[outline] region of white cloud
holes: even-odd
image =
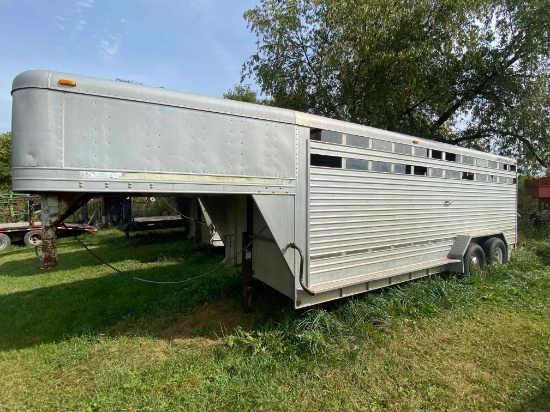
[[[85,27],[87,23],[86,20],[82,19],[81,19],[76,22],[75,30],[76,30],[80,31],[81,30]]]
[[[213,6],[213,4],[211,0],[192,0],[189,4],[193,9],[198,10],[202,12],[211,11]]]
[[[97,46],[99,50],[99,54],[107,61],[111,61],[118,55],[119,55],[125,40],[129,36],[130,32],[127,27],[128,20],[123,17],[119,19],[120,23],[114,24],[118,27],[111,27],[111,22],[107,21],[106,24],[107,28],[104,29],[102,34],[100,34],[96,37],[98,40]]]
[[[57,27],[61,30],[65,30],[65,25],[60,23],[60,22],[64,22],[66,19],[63,17],[59,15],[54,15],[54,22]]]
[[[82,1],[78,1],[75,3],[79,6],[87,8],[91,8],[93,5],[94,4],[94,0],[84,0]]]
[[[100,51],[100,53],[105,59],[109,61],[113,59],[118,54],[123,43],[121,36],[111,36],[107,34],[106,37],[101,37],[99,41],[98,47]]]
[[[74,3],[75,5],[74,9],[70,12],[68,18],[57,14],[53,16],[56,21],[57,19],[56,25],[60,30],[65,30],[66,26],[68,25],[72,27],[71,35],[75,35],[77,31],[82,31],[86,27],[87,23],[85,19],[86,9],[90,9],[94,4],[94,0],[79,0]],[[64,22],[62,24],[58,22]]]

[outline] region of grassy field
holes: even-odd
[[[99,263],[72,238],[59,240],[59,267],[41,272],[34,250],[15,246],[0,255],[0,410],[112,411],[277,410],[444,411],[550,411],[550,239],[525,240],[506,267],[495,267],[464,280],[451,275],[438,276],[301,311],[293,311],[290,300],[260,284],[255,285],[254,313],[243,313],[240,306],[241,283],[238,270],[225,268],[193,282],[177,285],[144,284],[120,275]],[[128,275],[155,280],[182,280],[216,268],[224,257],[206,248],[196,251],[179,231],[135,236],[128,240],[117,231],[102,230],[96,235],[81,236],[91,249]]]

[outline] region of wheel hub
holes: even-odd
[[[474,254],[471,259],[470,261],[470,265],[471,267],[475,267],[479,268],[481,265],[481,261],[478,255]]]
[[[496,248],[493,255],[493,262],[495,263],[502,264],[503,262],[503,253],[501,249],[500,248]]]

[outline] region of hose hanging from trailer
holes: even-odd
[[[146,283],[157,284],[181,284],[189,282],[206,276],[216,272],[223,267],[227,263],[233,260],[233,258],[226,258],[222,260],[218,266],[214,269],[208,272],[186,279],[178,281],[155,281],[141,278],[127,274],[112,265],[103,259],[90,249],[73,233],[75,240],[100,262],[114,271],[119,274],[127,278]],[[252,240],[242,249],[235,255],[239,255],[242,251],[250,246],[255,240]],[[267,227],[267,224],[266,226],[255,236],[259,236]],[[68,229],[64,222],[61,222],[61,225]]]
[[[163,196],[162,199],[169,208],[180,215],[181,217],[191,221],[199,224],[208,225],[206,222],[203,222],[187,216],[183,214],[178,210],[171,205],[169,203]]]
[[[300,255],[300,268],[299,281],[302,288],[308,295],[313,296],[315,295],[315,292],[305,286],[303,279],[304,257],[304,255],[301,249],[294,243],[290,243],[287,245],[287,249],[289,247],[298,251]]]

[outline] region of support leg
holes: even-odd
[[[251,196],[247,196],[246,215],[247,232],[242,233],[243,250],[242,255],[242,262],[243,292],[243,306],[246,311],[252,311],[252,295],[253,289],[252,285],[253,271],[252,263],[253,247],[253,243],[251,243],[253,230],[253,200]]]
[[[84,204],[92,196],[90,195],[59,193],[43,193],[41,196],[42,246],[42,260],[41,269],[47,269],[57,266],[57,260],[56,229],[58,224]]]
[[[252,311],[252,280],[253,276],[252,263],[252,245],[245,247],[251,240],[249,235],[247,232],[243,232],[242,238],[243,240],[242,263],[241,267],[243,282],[243,306],[246,311]]]
[[[43,269],[48,269],[57,266],[56,223],[57,225],[59,214],[59,201],[58,196],[42,195],[42,205],[41,212],[42,230],[41,234],[42,240],[42,262],[40,268]]]
[[[195,221],[194,224],[194,234],[195,250],[197,250],[200,248],[202,241],[202,228],[201,223],[198,222],[200,221]]]
[[[202,226],[200,222],[202,221],[201,216],[201,208],[199,202],[198,197],[194,197],[192,201],[192,212],[191,216],[194,219],[193,224],[193,234],[195,245],[195,249],[198,250],[202,243]]]

